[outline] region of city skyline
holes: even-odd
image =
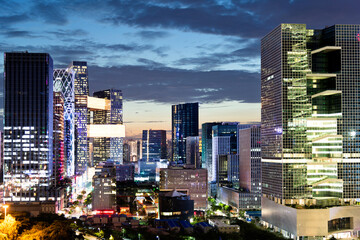
[[[54,68],[64,68],[72,61],[88,61],[90,94],[108,87],[122,90],[124,95],[124,120],[128,137],[140,137],[143,129],[171,129],[171,105],[189,102],[200,102],[199,123],[218,121],[238,121],[243,123],[260,121],[260,38],[282,22],[303,22],[316,29],[337,23],[356,23],[357,9],[352,0],[341,3],[324,1],[265,1],[183,1],[104,1],[100,3],[95,1],[53,1],[49,2],[1,1],[0,22],[2,28],[0,32],[1,52],[13,51],[46,52],[54,58]],[[272,13],[270,9],[277,9],[276,14]]]

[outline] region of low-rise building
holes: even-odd
[[[228,224],[228,220],[216,219],[210,219],[209,222],[210,225],[214,227],[221,233],[236,233],[240,232],[240,226],[238,225],[232,225]]]
[[[191,200],[194,200],[194,209],[207,209],[207,183],[207,170],[205,169],[186,168],[180,167],[173,167],[171,168],[164,168],[160,169],[160,190],[185,190],[190,197]]]
[[[175,191],[165,192],[160,192],[159,197],[159,211],[160,219],[179,219],[186,220],[193,216],[194,208],[194,201],[190,199],[187,195],[174,190]]]
[[[209,231],[213,229],[213,225],[212,227],[209,223],[205,222],[201,222],[196,224],[195,223],[195,227],[201,231],[201,232],[205,234],[209,232]]]
[[[116,209],[115,199],[116,193],[116,188],[115,177],[111,176],[106,172],[103,173],[98,175],[93,176],[93,185],[94,189],[93,196],[92,209],[95,210],[112,209]]]

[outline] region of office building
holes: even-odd
[[[4,146],[4,183],[5,187],[4,196],[4,201],[38,201],[55,200],[53,191],[50,191],[53,174],[53,83],[53,61],[49,54],[44,53],[12,52],[4,54]]]
[[[186,137],[193,136],[199,136],[199,113],[198,111],[199,107],[199,103],[187,103],[185,104],[172,105],[172,161],[178,164],[185,164],[186,160],[185,161],[186,153]]]
[[[201,157],[202,161],[202,168],[212,169],[212,131],[213,133],[212,127],[222,123],[216,122],[211,122],[209,123],[203,123],[202,126],[202,136],[201,134],[202,142],[202,153]],[[209,180],[212,175],[210,173],[209,176]]]
[[[239,186],[240,190],[239,203],[239,209],[259,209],[261,206],[261,151],[260,126],[255,125],[249,128],[239,130],[238,136],[239,142],[239,168],[237,168],[239,172]]]
[[[130,162],[130,146],[127,141],[123,143],[123,162],[126,163]]]
[[[189,196],[191,200],[194,200],[194,209],[207,209],[207,169],[200,169],[177,167],[172,168],[166,168],[160,169],[160,190],[175,190],[179,191],[181,190],[186,191]]]
[[[191,200],[189,196],[187,194],[183,193],[180,191],[173,190],[171,191],[161,191],[159,194],[159,215],[160,219],[175,219],[188,220],[193,216],[194,212],[194,200]]]
[[[87,63],[79,61],[73,61],[69,67],[70,69],[74,71],[74,84],[75,106],[75,150],[74,148],[75,156],[75,174],[80,175],[85,172],[89,164],[88,162],[89,156],[87,136],[88,113],[87,104],[87,96],[89,95],[88,74]]]
[[[92,209],[95,210],[105,210],[116,209],[116,184],[115,177],[111,175],[106,171],[105,172],[101,172],[101,173],[94,176],[93,177],[93,188],[94,186],[93,194]]]
[[[91,155],[93,156],[91,164],[96,165],[101,162],[110,160],[119,164],[123,163],[123,139],[124,135],[122,109],[122,94],[121,90],[111,89],[100,91],[94,93],[94,97],[88,97],[88,107],[90,114],[88,134],[88,138],[92,138],[92,150]],[[118,128],[122,129],[120,132]]]
[[[53,179],[54,181],[53,186],[56,187],[61,185],[61,181],[65,176],[65,168],[64,143],[64,100],[63,95],[59,92],[54,92],[53,101],[53,159]]]
[[[66,161],[65,165],[66,173],[65,171],[66,176],[70,177],[74,176],[75,172],[75,105],[74,82],[74,72],[70,67],[65,69],[54,69],[53,74],[53,78],[54,92],[58,92],[62,94],[64,101],[64,152],[64,156]]]
[[[186,165],[190,167],[191,166],[195,168],[201,168],[200,148],[200,141],[198,136],[196,137],[187,137],[186,140]]]
[[[134,181],[135,171],[135,166],[132,164],[125,164],[121,165],[117,165],[116,168],[116,181],[119,182],[123,182]]]
[[[166,159],[167,150],[166,149],[166,131],[164,130],[153,130],[149,129],[151,130],[143,130],[142,137],[142,155],[144,160],[148,162],[151,161],[155,160]]]
[[[212,130],[212,163],[208,165],[208,169],[210,177],[210,181],[215,182],[219,181],[217,176],[218,168],[219,156],[224,155],[237,154],[238,149],[237,148],[238,144],[237,143],[237,134],[239,122],[223,122],[216,125],[213,125]]]
[[[305,24],[281,24],[262,39],[261,62],[261,81],[262,117],[261,136],[262,168],[262,218],[264,223],[280,231],[289,238],[304,239],[308,237],[319,238],[332,236],[339,237],[356,237],[360,228],[360,207],[356,205],[360,195],[360,186],[358,168],[360,164],[359,155],[359,121],[360,115],[358,110],[360,67],[359,25],[337,25],[320,30],[307,29]]]

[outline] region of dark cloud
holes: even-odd
[[[140,59],[137,59],[137,62],[141,63],[145,65],[149,68],[154,68],[167,67],[163,64],[149,59],[142,58],[138,58]]]
[[[0,34],[8,38],[36,38],[41,37],[41,36],[33,34],[33,33],[29,31],[19,30],[4,30],[6,31],[1,31]]]
[[[235,63],[239,63],[243,64],[253,60],[255,57],[259,57],[260,53],[260,43],[257,41],[252,41],[246,45],[242,48],[228,52],[221,52],[206,54],[200,57],[184,58],[177,60],[176,63],[178,65],[192,66],[196,66],[196,69],[201,70],[212,69],[220,66],[224,64]]]
[[[29,16],[26,14],[16,14],[18,15],[1,16],[0,17],[0,25],[9,25],[21,22],[24,22],[29,20]]]
[[[148,40],[152,40],[160,38],[164,38],[170,36],[171,34],[167,32],[163,31],[155,31],[143,30],[145,31],[140,31],[135,35],[139,36],[144,39]]]
[[[40,18],[43,22],[52,24],[57,25],[64,25],[68,23],[68,11],[66,11],[66,3],[61,4],[61,1],[55,2],[57,1],[47,1],[45,2],[39,1],[34,4],[30,10],[30,14],[34,17],[36,18]]]
[[[313,27],[317,28],[336,23],[358,23],[358,10],[360,6],[360,1],[346,0],[341,1],[333,0],[299,0],[295,1],[283,0],[224,1],[206,0],[191,1],[189,0],[179,0],[175,1],[171,0],[155,1],[140,0],[134,1],[121,0],[119,1],[110,1],[103,10],[106,14],[102,19],[102,21],[114,24],[126,24],[141,27],[160,27],[215,34],[239,36],[247,38],[259,38],[281,23],[306,23]]]
[[[123,90],[124,95],[124,99],[136,101],[153,101],[163,103],[174,103],[194,101],[198,101],[202,103],[213,102],[220,102],[228,100],[232,100],[253,103],[260,101],[260,77],[258,73],[252,73],[244,71],[194,71],[160,67],[158,68],[150,68],[146,66],[130,66],[112,67],[108,68],[96,66],[89,66],[89,82],[91,91],[101,90],[106,86],[109,88],[115,88]],[[213,89],[208,91],[205,89]]]

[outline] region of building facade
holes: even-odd
[[[186,160],[186,137],[191,136],[199,136],[199,103],[187,103],[185,104],[172,105],[172,161],[178,164],[185,164]]]
[[[190,167],[191,166],[197,168],[201,168],[200,146],[200,140],[198,136],[196,137],[187,137],[186,140],[186,165]]]
[[[148,162],[151,161],[155,160],[166,159],[167,152],[166,145],[166,130],[153,130],[149,129],[151,130],[143,130],[142,137],[142,155],[144,160]]]
[[[95,103],[95,104],[89,104],[88,106],[90,113],[90,123],[92,126],[119,125],[123,124],[122,97],[122,91],[114,89],[109,89],[107,90],[99,91],[94,93],[94,97],[88,99]],[[123,137],[118,137],[114,136],[110,137],[103,136],[105,137],[94,137],[92,142],[93,144],[93,163],[95,166],[102,161],[106,161],[110,160],[116,163],[123,163]],[[100,103],[104,103],[104,107],[92,107],[96,104],[96,100]]]
[[[207,169],[194,169],[192,168],[188,169],[180,167],[174,168],[166,168],[160,169],[160,190],[175,190],[179,191],[184,189],[190,197],[191,200],[194,200],[194,209],[207,209],[207,183],[208,185],[207,176]]]
[[[53,101],[53,159],[53,186],[56,187],[61,185],[61,180],[63,180],[65,176],[66,167],[64,151],[64,144],[65,140],[64,135],[64,100],[63,95],[59,92],[54,92]]]
[[[255,125],[249,128],[239,130],[238,136],[239,142],[239,182],[239,188],[240,192],[239,201],[239,208],[246,209],[246,208],[259,209],[261,206],[261,139],[260,126]]]
[[[65,69],[54,69],[53,76],[54,92],[58,92],[62,94],[64,101],[64,155],[66,163],[65,164],[65,174],[69,177],[74,176],[75,172],[75,105],[74,82],[74,71],[70,68]]]
[[[89,153],[88,149],[87,130],[88,119],[87,98],[89,94],[88,74],[87,63],[79,61],[73,61],[69,67],[71,69],[74,71],[74,84],[75,106],[75,164],[75,174],[80,175],[86,171],[88,165]]]
[[[208,123],[203,123],[202,126],[202,136],[201,134],[202,142],[202,153],[201,157],[202,161],[202,168],[204,168],[211,169],[212,163],[212,127],[222,123],[216,122],[212,122]],[[209,174],[209,178],[211,175],[212,174]]]
[[[53,174],[53,78],[53,61],[49,54],[44,53],[12,52],[4,54],[4,142],[4,183],[5,187],[4,196],[4,201],[37,201],[54,200],[54,192],[50,191]]]
[[[307,29],[305,24],[281,24],[262,39],[261,60],[261,83],[262,117],[261,136],[262,166],[262,185],[263,197],[262,201],[267,203],[263,208],[263,220],[282,230],[285,235],[298,239],[303,237],[316,235],[308,235],[308,231],[293,231],[297,228],[290,227],[281,219],[274,222],[272,206],[280,205],[293,205],[308,206],[351,205],[356,204],[360,194],[359,189],[358,173],[355,169],[360,166],[359,153],[359,122],[360,115],[357,108],[360,102],[358,94],[359,88],[358,84],[360,64],[358,60],[360,56],[359,34],[360,30],[360,25],[337,25],[319,30]],[[318,237],[326,237],[335,231],[331,227],[332,222],[337,221],[339,226],[343,226],[348,219],[344,216],[340,219],[323,219],[318,224],[328,225],[326,233]],[[360,225],[356,223],[355,218],[349,215],[350,221],[354,223],[351,227],[352,230],[360,230]],[[336,232],[349,230],[341,227]],[[340,211],[346,211],[346,207],[342,207]]]

